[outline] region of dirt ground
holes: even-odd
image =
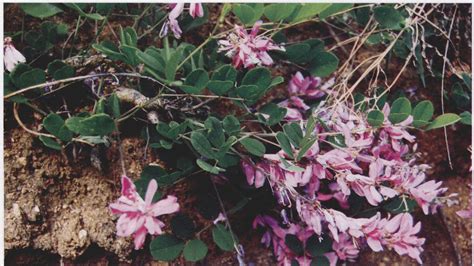
[[[116,141],[103,155],[108,164],[100,170],[92,166],[88,150],[77,150],[77,158],[44,147],[37,138],[25,132],[12,120],[11,105],[6,105],[4,143],[5,181],[5,244],[6,252],[5,265],[168,265],[153,261],[148,250],[134,251],[131,239],[115,237],[115,220],[106,207],[120,194],[119,179],[121,172]],[[472,220],[458,217],[455,212],[470,207],[471,175],[469,169],[471,162],[468,147],[471,143],[471,128],[460,124],[448,129],[449,148],[451,152],[453,169],[448,165],[443,130],[416,133],[422,162],[430,164],[429,178],[443,181],[449,189],[446,194],[458,193],[459,204],[444,208],[437,215],[425,216],[418,207],[415,215],[416,220],[422,222],[421,236],[426,238],[422,259],[426,265],[472,265]],[[234,228],[246,252],[246,260],[257,265],[275,265],[271,250],[260,245],[260,235],[251,230],[252,213],[241,212],[230,218]],[[152,163],[160,163],[157,155],[148,151],[145,159],[145,142],[135,136],[121,138],[126,169],[131,178],[138,178],[143,166]],[[364,250],[358,260],[350,265],[416,265],[415,261],[405,256],[401,257],[390,251],[376,253]],[[191,209],[195,201],[195,190],[204,177],[199,176],[172,188],[168,193],[176,194],[183,209]],[[232,253],[223,253],[210,244],[208,257],[200,265],[237,265],[236,256]],[[440,83],[433,81],[426,88],[417,91],[416,98],[432,100],[439,115],[440,105]],[[302,25],[288,34],[291,39],[328,36],[326,30]],[[420,85],[416,71],[407,70],[397,85],[400,89]],[[39,130],[39,123],[27,109],[20,113],[31,129]],[[272,72],[285,76],[286,81],[295,70],[286,65],[276,65]],[[195,213],[187,211],[199,229],[210,223]],[[281,97],[286,89],[282,84],[267,99]],[[90,40],[86,29],[78,33],[84,43]],[[22,26],[14,21],[5,26],[10,30],[17,30]],[[208,231],[201,236],[205,242],[212,243],[211,237]],[[194,43],[202,42],[200,35],[189,40],[185,40]],[[184,260],[179,260],[171,265],[185,265]],[[400,68],[400,64],[396,62],[389,67],[395,69]],[[398,71],[386,71],[391,79],[394,74]],[[18,14],[18,9],[10,8],[11,14]],[[74,18],[65,18],[65,22],[74,22]],[[131,22],[124,19],[122,25]],[[217,112],[226,109],[221,107]],[[102,35],[111,34],[106,31]]]

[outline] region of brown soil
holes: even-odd
[[[119,179],[121,172],[117,142],[108,148],[105,156],[108,164],[102,172],[91,165],[88,151],[77,151],[77,158],[46,148],[34,137],[17,127],[7,106],[4,122],[10,125],[6,128],[4,153],[5,169],[5,265],[116,265],[167,265],[152,260],[148,250],[134,251],[131,239],[115,237],[115,219],[106,207],[120,194]],[[470,207],[470,154],[466,149],[471,143],[471,128],[464,126],[450,127],[448,136],[453,165],[452,171],[447,161],[443,130],[437,130],[417,134],[422,161],[432,167],[429,173],[429,179],[442,180],[449,189],[447,193],[459,193],[459,205],[443,208],[441,214],[426,216],[418,209],[415,214],[415,219],[423,223],[421,235],[426,238],[425,249],[422,258],[426,265],[472,265],[471,247],[472,221],[458,217],[454,212]],[[251,230],[252,215],[244,211],[236,214],[230,221],[246,252],[246,260],[257,265],[275,265],[271,250],[260,245],[260,235]],[[145,143],[136,137],[122,139],[126,172],[133,178],[138,178],[143,166],[150,163],[160,163],[150,151],[144,160]],[[201,229],[210,223],[195,212],[196,189],[206,176],[197,176],[175,186],[168,192],[177,195],[183,210],[194,219],[197,227]],[[400,256],[390,251],[376,253],[365,250],[354,265],[416,265],[415,261],[405,256]],[[209,244],[210,251],[203,265],[237,265],[235,253],[224,253],[216,249],[213,244]],[[307,24],[287,32],[292,40],[329,36],[322,26],[315,29]],[[440,110],[439,102],[440,85],[438,80],[417,92],[417,99],[431,99],[435,104],[436,110]],[[412,69],[405,72],[397,85],[402,88],[416,85],[420,86],[416,72]],[[276,65],[273,69],[274,75],[284,75],[286,81],[297,68],[286,65]],[[77,45],[90,42],[91,37],[87,29],[92,26],[87,23],[85,29],[80,31]],[[281,85],[265,100],[271,100],[285,94],[285,86]],[[387,73],[392,79],[401,67],[400,62],[394,62]],[[212,242],[210,234],[208,230],[200,236],[207,244]],[[112,25],[129,25],[131,20],[110,21]],[[16,6],[8,5],[10,14],[22,14]],[[7,30],[17,30],[22,26],[16,22],[11,22]],[[189,42],[199,44],[203,37],[193,35]],[[106,27],[102,35],[113,39],[110,30]],[[74,22],[75,17],[64,18],[66,23]],[[38,20],[31,20],[28,25],[37,25]],[[184,259],[172,264],[185,265]],[[30,127],[37,127],[37,122],[30,122]]]

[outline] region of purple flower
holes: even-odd
[[[185,3],[177,3],[169,5],[172,9],[168,16],[168,20],[164,23],[160,32],[160,37],[166,36],[170,28],[173,34],[177,39],[181,38],[182,31],[177,20],[179,16],[183,13],[184,9]],[[189,13],[193,18],[200,17],[204,16],[204,11],[201,3],[189,3]]]
[[[10,72],[14,69],[17,64],[26,62],[26,58],[14,47],[11,37],[5,37],[4,40],[4,65],[6,70]]]
[[[283,47],[275,45],[271,39],[265,36],[259,36],[257,34],[262,23],[262,21],[258,21],[257,20],[249,34],[242,26],[236,25],[235,26],[234,32],[228,35],[227,39],[219,40],[219,52],[226,52],[226,56],[232,59],[234,67],[238,68],[242,66],[246,68],[251,68],[256,65],[260,66],[263,65],[268,66],[273,64],[273,60],[267,52],[271,50],[279,50],[284,51]]]
[[[293,75],[288,85],[288,90],[291,95],[299,96],[303,96],[310,99],[315,98],[321,98],[325,93],[317,88],[321,85],[321,80],[319,77],[315,77],[311,76],[305,77],[300,73],[302,72],[298,72],[294,75]]]
[[[169,196],[152,204],[152,200],[157,190],[158,186],[156,180],[153,179],[149,182],[144,200],[138,193],[134,184],[128,177],[122,176],[121,182],[122,184],[121,196],[116,202],[109,205],[110,210],[114,214],[119,214],[120,216],[117,222],[117,235],[125,237],[133,234],[135,246],[135,249],[139,249],[143,246],[147,233],[154,235],[158,234],[162,234],[162,228],[165,224],[155,217],[165,214],[170,214],[178,211],[180,207],[175,196]]]

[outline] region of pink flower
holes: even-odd
[[[344,260],[353,261],[357,258],[359,253],[359,249],[355,246],[353,241],[351,237],[350,237],[346,234],[339,234],[339,242],[334,241],[332,245],[332,247],[336,254],[339,259]]]
[[[263,186],[265,181],[265,176],[261,168],[254,165],[250,160],[246,159],[242,159],[241,162],[241,166],[243,171],[247,178],[247,181],[249,185],[255,185],[256,188],[259,188]],[[263,163],[259,163],[261,167]]]
[[[133,234],[135,246],[135,249],[139,249],[143,246],[147,233],[154,235],[158,234],[162,234],[162,228],[165,224],[155,217],[165,214],[170,214],[178,211],[180,207],[175,196],[169,196],[152,204],[152,200],[157,190],[158,186],[156,180],[153,179],[149,182],[144,201],[139,195],[133,182],[127,176],[122,176],[121,182],[122,186],[121,196],[116,202],[109,205],[111,212],[120,216],[117,222],[117,235],[125,237]]]
[[[290,81],[288,85],[288,90],[291,95],[299,96],[303,96],[310,99],[313,98],[318,98],[322,97],[326,93],[316,88],[321,84],[321,80],[319,77],[315,77],[311,76],[305,77],[299,72],[297,72]]]
[[[408,213],[401,213],[394,217],[390,220],[386,219],[380,219],[380,212],[377,215],[367,220],[367,222],[363,227],[364,234],[366,235],[367,243],[372,250],[377,252],[383,250],[382,246],[386,246],[391,249],[394,249],[399,255],[403,255],[407,254],[412,258],[416,259],[418,263],[422,264],[420,255],[423,250],[422,246],[425,242],[425,238],[419,238],[415,235],[421,230],[421,223],[419,222],[415,225],[413,225],[413,217]]]
[[[177,20],[179,16],[183,13],[184,9],[185,3],[178,3],[169,5],[172,9],[168,16],[168,20],[164,23],[160,32],[160,37],[166,36],[169,28],[177,39],[181,38],[182,31]],[[189,13],[193,18],[200,17],[204,16],[204,11],[201,3],[189,3]]]
[[[265,36],[258,36],[257,34],[262,23],[262,21],[257,21],[249,34],[242,26],[236,25],[233,33],[229,34],[225,40],[219,40],[219,52],[226,52],[226,56],[233,59],[233,65],[237,68],[243,65],[246,68],[250,68],[256,65],[264,65],[268,66],[273,64],[273,60],[267,52],[271,50],[279,50],[284,51],[283,47],[275,45],[271,39]]]
[[[10,72],[14,69],[17,64],[26,62],[26,58],[14,47],[11,37],[7,37],[5,38],[4,39],[4,65],[6,70]]]

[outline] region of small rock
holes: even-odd
[[[15,217],[17,218],[21,218],[21,210],[18,204],[16,202],[15,204],[14,202],[12,211]]]
[[[81,229],[78,234],[80,239],[86,238],[87,236],[87,231],[83,229]]]

